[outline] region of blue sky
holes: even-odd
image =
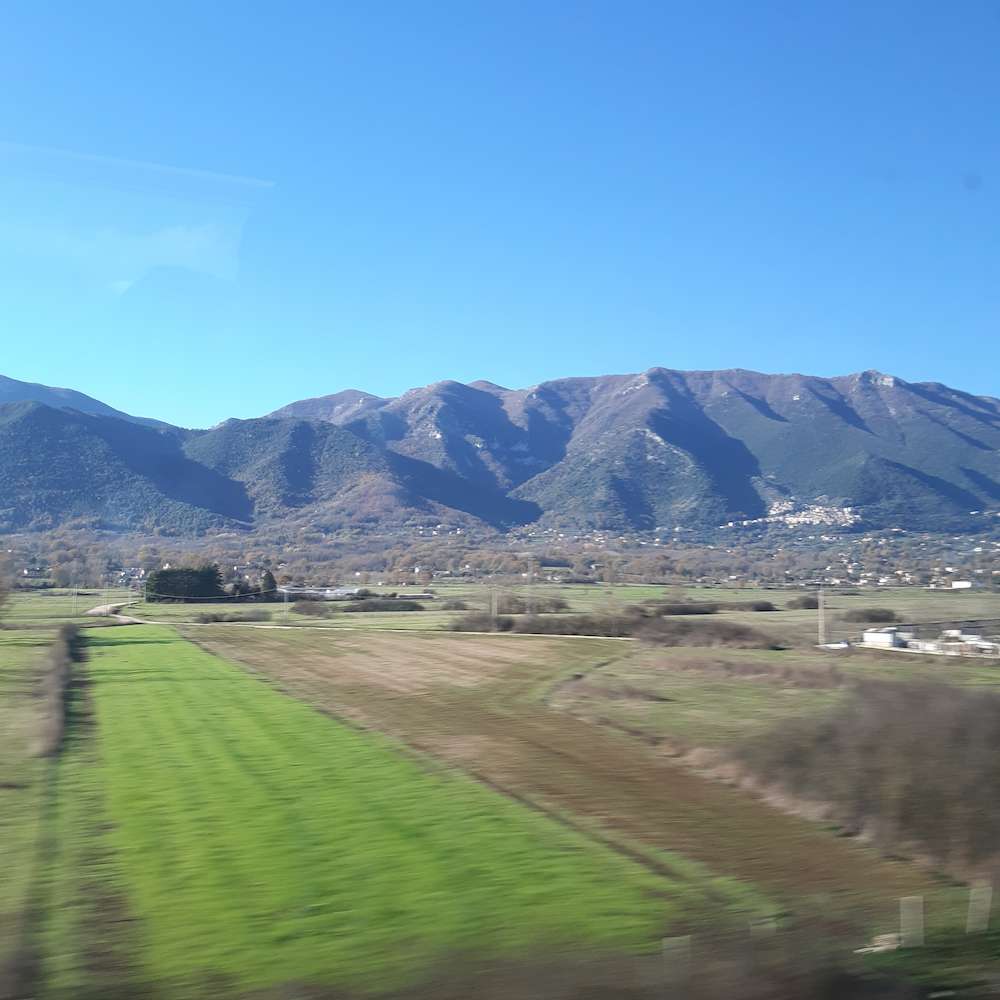
[[[642,370],[652,366],[844,373],[869,368],[1000,396],[1000,2],[550,2],[180,3],[8,2],[0,6],[0,373],[80,389],[125,410],[193,426],[263,413],[294,399],[355,387],[386,395],[445,378],[527,385],[552,377]]]

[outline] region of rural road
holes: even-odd
[[[85,611],[84,614],[88,616],[99,616],[103,617],[116,616],[120,609],[126,606],[127,602],[120,602],[118,603],[100,605]]]

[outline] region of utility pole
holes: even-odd
[[[282,591],[284,600],[284,616],[287,621],[289,611],[289,607],[288,598],[289,596],[287,588]]]
[[[826,628],[825,617],[824,590],[821,584],[818,590],[818,635],[819,645],[822,646],[826,644]]]

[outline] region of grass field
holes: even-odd
[[[519,956],[570,949],[626,951],[653,947],[665,928],[724,905],[747,906],[753,894],[678,861],[667,873],[652,872],[589,838],[440,767],[430,767],[401,754],[381,737],[359,733],[272,689],[161,627],[135,627],[91,632],[87,705],[76,706],[72,741],[58,763],[57,841],[44,942],[48,983],[68,995],[94,984],[95,969],[113,970],[133,984],[155,979],[163,996],[197,996],[207,988],[232,992],[293,981],[386,987],[418,975],[438,959],[473,952]],[[109,953],[95,951],[97,927]],[[95,898],[104,917],[95,925]]]
[[[129,599],[130,591],[111,589],[81,589],[77,591],[54,588],[15,592],[3,610],[3,622],[8,627],[55,627],[67,621],[87,622],[85,613],[88,609],[106,603],[106,600],[121,601]]]

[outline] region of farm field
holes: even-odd
[[[498,593],[526,598],[559,597],[568,603],[570,612],[599,612],[657,599],[745,605],[735,609],[722,608],[714,618],[751,626],[780,642],[795,646],[812,646],[817,640],[817,611],[787,608],[789,601],[808,592],[798,589],[731,589],[696,587],[682,588],[647,585],[600,585],[514,584],[495,587]],[[351,629],[446,631],[464,612],[441,610],[442,602],[461,599],[474,612],[489,608],[491,586],[483,583],[447,583],[434,585],[435,600],[425,602],[425,611],[345,613],[339,601],[325,605],[329,613],[323,617],[300,614],[281,602],[242,603],[223,601],[186,604],[136,603],[126,610],[144,620],[183,624],[195,621],[199,615],[217,613],[238,615],[261,612],[268,617],[264,624]],[[842,620],[848,611],[880,606],[896,611],[902,620],[912,622],[1000,616],[1000,595],[985,591],[957,592],[901,588],[882,588],[851,593],[828,591],[826,598],[827,638],[857,640],[865,625]],[[771,612],[755,612],[748,608],[753,601],[769,601],[778,609]],[[32,598],[32,611],[48,599]],[[405,598],[406,588],[397,590]]]
[[[93,629],[88,635],[87,684],[73,695],[68,742],[55,767],[45,881],[34,904],[41,909],[34,946],[41,958],[45,997],[109,996],[141,996],[152,981],[159,997],[232,996],[293,982],[372,988],[400,987],[454,956],[543,956],[583,950],[591,954],[654,951],[664,931],[726,916],[746,920],[770,907],[763,897],[675,854],[631,858],[578,830],[471,781],[459,772],[407,755],[385,738],[338,723],[161,627]]]
[[[854,933],[866,933],[895,911],[900,895],[927,893],[947,905],[948,891],[910,865],[881,859],[872,851],[800,819],[782,814],[729,787],[708,781],[671,762],[651,746],[608,727],[596,726],[544,703],[549,689],[629,659],[636,646],[609,640],[467,635],[409,635],[241,630],[207,626],[187,633],[195,642],[279,684],[282,689],[335,715],[383,732],[537,806],[567,816],[609,840],[692,857],[712,871],[736,879],[792,912],[854,925]]]

